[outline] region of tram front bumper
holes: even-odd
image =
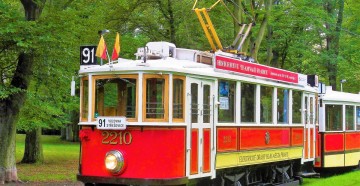
[[[77,176],[77,180],[82,182],[85,183],[93,183],[112,184],[133,185],[178,185],[187,184],[189,180],[188,179],[187,177],[173,178],[163,178],[151,179],[143,178],[145,179],[137,178],[130,178],[110,177],[89,176],[85,176],[78,174]]]

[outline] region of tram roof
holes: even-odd
[[[356,103],[360,104],[360,93],[358,94],[349,93],[345,92],[336,91],[332,90],[332,88],[331,86],[327,86],[326,88],[326,92],[323,96],[322,94],[322,98],[326,103],[326,101],[331,102],[342,102],[347,103],[351,102],[352,103]]]
[[[196,50],[177,48],[170,43],[164,42],[159,42],[162,46],[159,48],[164,48],[164,44],[168,49],[174,46],[173,52],[174,57],[170,57],[163,54],[161,58],[153,59],[147,59],[145,63],[143,59],[139,60],[133,60],[121,58],[114,62],[101,65],[81,65],[79,73],[82,76],[87,74],[98,75],[123,74],[143,72],[148,73],[160,73],[164,74],[169,73],[185,75],[184,74],[200,78],[215,79],[222,78],[220,79],[238,80],[244,82],[260,84],[287,88],[303,90],[311,92],[317,92],[316,88],[306,85],[295,84],[273,80],[267,78],[227,71],[218,69],[211,65],[197,62],[196,55],[204,52]],[[151,42],[149,46],[156,46],[156,42]],[[214,54],[208,53],[212,60]],[[141,53],[138,48],[138,52],[134,55]]]

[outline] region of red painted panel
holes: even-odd
[[[192,129],[191,136],[191,150],[190,155],[191,153],[190,162],[190,174],[197,174],[198,172],[198,132],[199,134],[198,129]]]
[[[290,128],[240,128],[240,150],[258,149],[265,148],[290,147]],[[270,138],[268,139],[270,139],[266,145],[266,133],[268,133]]]
[[[303,136],[304,128],[300,127],[302,128],[292,128],[291,131],[292,131],[291,136],[291,146],[302,146],[303,144],[303,138],[304,138]]]
[[[314,158],[314,130],[312,129],[310,129],[310,158]]]
[[[316,151],[315,153],[316,157],[320,157],[321,155],[321,134],[319,133],[319,129],[320,128],[316,127],[316,145],[315,149]]]
[[[176,127],[178,128],[163,128],[145,127],[141,129],[140,127],[129,127],[123,131],[109,131],[109,138],[105,139],[104,131],[87,129],[81,130],[82,140],[81,169],[82,175],[93,176],[111,177],[114,176],[106,170],[104,163],[105,154],[111,150],[119,150],[124,156],[126,167],[123,173],[117,176],[124,178],[160,178],[183,177],[185,176],[185,143],[186,135],[185,128]],[[108,142],[108,144],[101,143],[103,142]]]
[[[308,159],[309,158],[308,151],[309,142],[308,141],[308,136],[309,134],[308,129],[305,129],[305,133],[304,146],[305,159]]]
[[[217,128],[217,151],[219,152],[232,151],[236,151],[237,149],[237,128]]]
[[[324,134],[324,150],[325,152],[329,152],[344,151],[344,134],[342,133],[326,133],[328,134]]]
[[[358,132],[346,133],[346,139],[345,137],[346,141],[345,142],[346,146],[346,150],[360,150],[360,131]]]
[[[318,128],[316,128],[316,150],[315,154],[316,152],[315,163],[315,167],[321,167],[321,160],[322,162],[321,155],[321,142],[322,144],[321,138],[321,134],[319,132]]]
[[[203,158],[203,172],[210,172],[211,167],[210,169],[211,153],[211,134],[210,129],[203,129],[203,141],[204,139],[203,148],[203,153],[204,151]]]

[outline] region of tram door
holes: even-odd
[[[304,145],[303,158],[303,162],[312,161],[314,161],[315,155],[315,149],[316,129],[315,125],[316,117],[316,109],[315,96],[312,94],[306,94],[305,92],[304,97],[304,121],[305,125],[304,130]]]
[[[213,134],[213,127],[214,97],[213,82],[211,81],[189,78],[187,82],[187,97],[189,105],[189,112],[189,119],[187,120],[188,126],[188,133],[189,138],[187,146],[188,147],[187,151],[188,155],[187,161],[189,161],[187,164],[188,168],[187,169],[189,177],[192,178],[211,176],[214,174],[214,162],[214,157]]]

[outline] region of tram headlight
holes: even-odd
[[[119,173],[123,170],[124,166],[124,158],[122,153],[116,150],[112,150],[112,151],[107,152],[105,158],[105,166],[107,170],[114,174],[118,174]]]

